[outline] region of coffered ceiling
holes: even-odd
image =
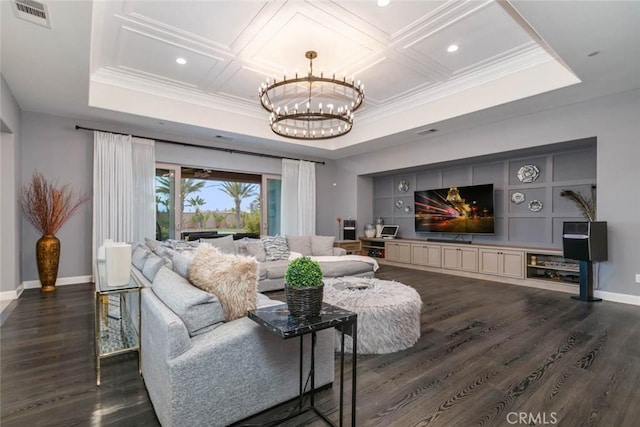
[[[555,47],[534,29],[523,10],[532,10],[529,19],[542,19],[537,3],[554,2],[436,1],[392,1],[388,7],[377,7],[375,0],[367,1],[165,1],[117,0],[105,2],[46,2],[51,22],[49,29],[19,20],[5,1],[2,7],[2,73],[24,109],[104,119],[142,125],[212,141],[222,135],[232,145],[261,146],[292,152],[306,152],[333,158],[370,149],[372,141],[407,141],[397,135],[417,133],[450,119],[572,85],[580,85],[583,78],[555,50],[566,46],[561,42]],[[366,97],[362,108],[357,112],[353,131],[344,137],[321,141],[298,141],[275,136],[267,125],[267,115],[258,102],[257,87],[267,77],[281,79],[285,73],[306,72],[309,65],[303,54],[310,49],[318,52],[313,71],[361,80],[365,85]],[[61,88],[46,88],[38,94],[25,85],[26,74],[15,66],[30,63],[27,73],[41,79],[48,74],[70,89],[67,96],[52,100]],[[76,80],[57,74],[57,68],[70,68]],[[43,51],[43,55],[25,55],[25,47]],[[72,66],[56,61],[56,55],[73,62]],[[446,51],[451,44],[459,46],[455,53]],[[187,61],[183,66],[175,62],[178,57]],[[579,6],[572,10],[579,17]],[[594,42],[593,50],[602,48]]]

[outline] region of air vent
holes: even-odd
[[[416,132],[419,135],[424,135],[432,133],[439,131],[438,130],[434,128],[429,128],[431,129],[426,129]]]
[[[11,1],[16,17],[23,20],[48,28],[51,28],[47,5],[33,0],[15,0]]]

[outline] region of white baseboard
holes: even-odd
[[[92,275],[88,275],[84,276],[78,276],[72,277],[58,278],[55,285],[58,286],[87,283],[93,282],[93,278]],[[22,286],[26,289],[33,289],[40,288],[41,284],[39,280],[34,280],[32,281],[26,281],[22,282]]]
[[[615,302],[640,306],[640,296],[630,295],[610,292],[597,290],[594,290],[594,296],[602,299],[608,301]]]
[[[23,284],[20,284],[16,290],[10,291],[6,291],[0,292],[0,301],[4,301],[13,300],[19,298],[24,289],[24,288]]]

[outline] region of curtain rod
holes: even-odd
[[[96,131],[105,132],[122,135],[130,135],[133,137],[148,139],[158,142],[181,145],[185,146],[202,148],[226,152],[232,154],[240,154],[247,155],[277,159],[300,160],[311,162],[324,165],[324,161],[307,160],[275,155],[259,153],[241,150],[217,147],[212,147],[189,143],[162,139],[151,138],[137,135],[133,135],[126,133],[83,127],[76,124],[75,129],[79,130]]]

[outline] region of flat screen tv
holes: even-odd
[[[493,184],[485,184],[428,190],[414,191],[415,232],[432,232],[462,234],[494,234],[494,203]]]

